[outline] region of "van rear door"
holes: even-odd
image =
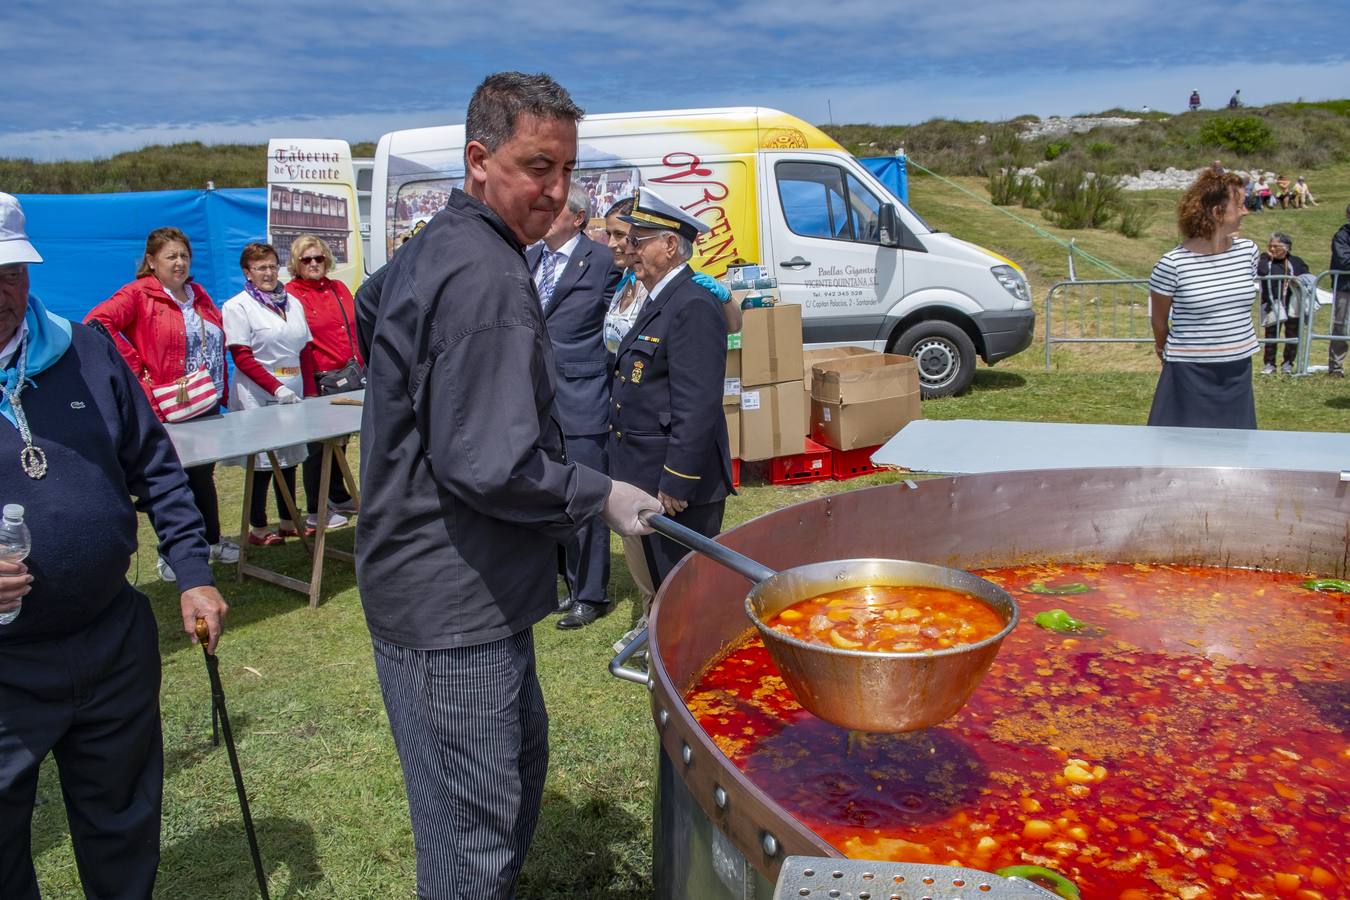
[[[802,306],[804,341],[808,344],[870,343],[881,340],[886,310],[904,294],[904,255],[901,250],[880,245],[879,215],[882,204],[891,200],[868,185],[839,155],[798,151],[762,154],[762,214],[767,225],[766,246],[771,248],[771,272],[777,277],[782,300]]]

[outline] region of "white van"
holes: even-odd
[[[590,115],[580,124],[576,179],[593,196],[592,216],[645,183],[713,226],[696,244],[693,266],[720,278],[731,264],[759,264],[776,275],[782,301],[801,304],[806,346],[854,345],[916,356],[926,398],[963,392],[973,377],[977,354],[990,364],[1026,349],[1032,340],[1034,317],[1028,285],[1020,269],[1008,259],[931,228],[830,137],[802,120],[765,107]],[[452,188],[463,185],[463,125],[397,131],[383,136],[378,143],[371,189],[370,272],[382,265],[418,226],[443,206]]]

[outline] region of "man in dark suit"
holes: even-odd
[[[612,473],[656,495],[673,520],[710,537],[720,532],[726,497],[732,488],[730,455],[724,414],[721,407],[725,373],[727,320],[721,304],[707,289],[694,282],[689,265],[694,239],[710,230],[706,224],[644,186],[639,189],[632,213],[621,218],[633,226],[626,240],[636,257],[635,272],[650,294],[631,328],[618,346],[611,390],[609,454]],[[648,534],[642,542],[656,588],[688,550],[665,537]]]
[[[526,252],[554,353],[557,410],[564,433],[568,459],[604,473],[608,471],[606,442],[608,423],[608,363],[602,334],[607,305],[621,276],[608,249],[581,233],[589,218],[589,198],[584,188],[572,183],[566,204],[541,242]],[[569,595],[558,604],[564,615],[558,622],[559,629],[577,629],[596,621],[608,608],[607,588],[610,571],[610,531],[598,516],[584,524],[564,546]]]

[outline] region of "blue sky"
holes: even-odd
[[[1350,18],[1347,1],[1266,3],[1027,0],[1020,2],[882,2],[878,0],[778,0],[774,2],[618,2],[535,0],[478,3],[392,0],[369,3],[149,2],[5,0],[0,6],[0,41],[7,61],[0,82],[0,157],[89,158],[150,144],[184,140],[261,142],[272,136],[323,136],[368,141],[391,129],[461,122],[468,96],[486,73],[509,68],[550,72],[591,112],[739,105],[774,106],[814,122],[912,123],[932,118],[999,119],[1021,114],[1066,115],[1120,107],[1179,111],[1194,87],[1208,106],[1222,105],[1236,87],[1248,103],[1350,96]]]

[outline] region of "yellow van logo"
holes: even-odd
[[[786,149],[806,149],[808,145],[805,135],[799,130],[794,128],[779,128],[766,129],[760,141],[761,148],[781,150]]]

